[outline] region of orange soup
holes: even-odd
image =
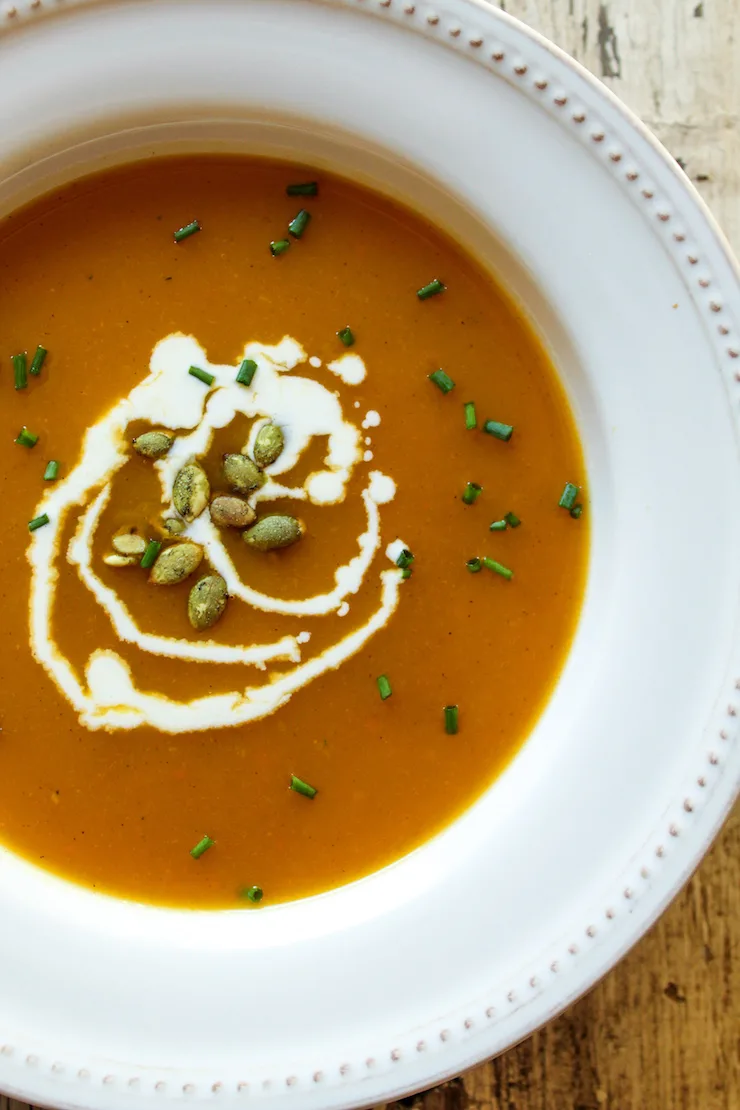
[[[569,406],[547,355],[520,310],[482,268],[444,233],[409,210],[342,179],[256,159],[194,156],[124,166],[61,189],[0,221],[0,309],[4,618],[0,630],[0,666],[5,694],[0,733],[0,840],[14,852],[90,889],[146,902],[201,908],[265,906],[339,886],[394,861],[443,829],[489,786],[522,744],[553,688],[571,641],[583,594],[588,543],[582,450]]]

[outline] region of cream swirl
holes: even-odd
[[[170,510],[173,479],[183,465],[208,453],[215,432],[240,415],[253,419],[250,445],[265,419],[280,424],[286,441],[279,459],[267,468],[268,480],[255,500],[299,499],[322,505],[344,501],[351,476],[362,458],[360,430],[344,417],[339,397],[316,381],[291,373],[307,358],[302,346],[288,336],[275,346],[248,343],[243,354],[259,367],[249,388],[236,382],[236,367],[208,363],[206,354],[192,337],[174,334],[161,341],[152,352],[149,375],[85,433],[80,460],[70,474],[49,491],[35,511],[48,514],[51,524],[32,533],[28,555],[32,570],[30,602],[30,640],[33,653],[89,729],[128,729],[145,724],[172,733],[228,727],[265,717],[287,701],[294,692],[354,655],[390,618],[398,603],[400,572],[392,568],[379,573],[380,604],[364,623],[309,660],[303,658],[309,635],[298,631],[269,644],[230,645],[204,638],[182,639],[153,634],[139,628],[118,594],[94,572],[92,550],[97,526],[111,495],[111,480],[130,458],[129,423],[138,421],[179,432],[169,454],[154,464],[161,484],[163,510]],[[293,663],[293,668],[260,685],[241,684],[231,692],[181,701],[138,689],[127,662],[114,650],[93,650],[81,675],[59,649],[52,636],[52,615],[63,555],[106,614],[118,639],[143,651],[192,663],[225,663],[260,668],[273,661]],[[230,598],[247,606],[289,617],[342,616],[348,611],[347,597],[359,591],[381,547],[380,506],[394,498],[393,479],[373,470],[362,493],[367,528],[358,538],[358,554],[334,571],[334,588],[300,600],[287,600],[264,594],[243,582],[207,511],[189,525],[185,534],[203,547],[209,563],[226,581]],[[315,436],[327,437],[325,468],[310,474],[300,486],[284,485],[278,478],[289,473]],[[77,509],[77,527],[65,553],[60,550],[65,519]],[[353,353],[351,370],[343,380],[357,383],[365,377],[364,363]],[[214,376],[210,390],[186,372],[194,364]]]

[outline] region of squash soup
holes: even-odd
[[[525,318],[487,273],[444,233],[401,205],[324,173],[248,158],[193,156],[126,165],[67,186],[0,221],[0,424],[4,619],[0,627],[0,841],[24,858],[94,890],[146,902],[197,908],[266,906],[336,887],[390,863],[442,830],[485,790],[521,746],[552,690],[570,645],[584,591],[588,546],[584,464],[578,433],[553,367]]]

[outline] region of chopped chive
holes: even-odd
[[[189,366],[188,374],[196,378],[205,384],[209,386],[213,385],[216,376],[196,366]]]
[[[492,420],[489,420],[484,423],[483,428],[484,432],[502,441],[507,442],[510,440],[514,429],[512,425],[507,424]]]
[[[288,225],[288,230],[291,235],[297,239],[301,238],[309,223],[311,218],[310,212],[305,209],[301,209],[294,218]]]
[[[402,580],[407,580],[412,576],[413,570],[412,566],[407,566],[402,569],[401,576]]]
[[[466,566],[470,573],[477,573],[481,571],[482,567],[482,561],[479,557],[475,557],[470,559],[466,561]]]
[[[570,510],[570,516],[575,519],[577,519],[581,517],[583,510],[582,504],[575,504]]]
[[[263,899],[263,891],[261,887],[257,886],[252,886],[241,891],[241,896],[253,903],[258,904]]]
[[[196,860],[200,858],[207,850],[213,846],[215,842],[206,834],[190,851],[190,855]]]
[[[513,579],[513,571],[512,571],[496,561],[487,557],[483,557],[482,562],[483,566],[504,578],[508,580]]]
[[[429,375],[429,380],[432,382],[445,394],[449,393],[455,387],[455,383],[441,368]]]
[[[447,287],[438,279],[435,278],[417,291],[417,297],[421,300],[426,300],[445,291]]]
[[[505,514],[504,519],[510,528],[515,528],[521,525],[521,519],[513,512],[510,511]]]
[[[383,701],[388,699],[392,693],[391,683],[386,675],[380,675],[376,681],[380,696]]]
[[[341,342],[347,347],[354,345],[355,341],[355,337],[350,327],[348,325],[336,333]]]
[[[201,225],[197,219],[182,227],[174,232],[174,241],[178,243],[198,232],[201,231]]]
[[[290,241],[286,239],[275,241],[270,242],[270,250],[273,257],[279,256],[290,248]]]
[[[397,566],[403,569],[408,568],[414,560],[414,555],[409,549],[404,548],[399,554],[395,561]]]
[[[502,520],[495,521],[490,524],[489,529],[491,531],[502,531],[506,530],[507,526],[507,521],[504,519],[500,519]]]
[[[15,441],[16,444],[29,448],[33,448],[38,441],[38,435],[32,434],[24,425]]]
[[[560,507],[570,511],[574,507],[580,488],[576,485],[568,482],[565,486],[562,494],[558,503]]]
[[[162,545],[161,541],[149,540],[145,551],[140,562],[140,566],[144,569],[148,569],[152,567],[161,549]]]
[[[482,487],[478,484],[473,482],[468,482],[462,496],[462,500],[467,505],[473,505],[482,491]]]
[[[258,368],[257,363],[251,359],[246,359],[242,361],[235,380],[240,384],[247,386],[251,385],[251,383]]]
[[[35,376],[39,375],[48,352],[43,346],[38,345],[30,366],[30,373]]]
[[[25,352],[14,354],[11,358],[14,370],[14,386],[17,391],[27,387],[27,357]]]
[[[29,532],[33,532],[38,529],[46,525],[50,522],[48,515],[44,513],[30,521],[28,524],[28,528]]]
[[[53,460],[48,462],[43,476],[43,481],[54,481],[58,478],[60,462]]]
[[[455,735],[458,731],[458,705],[449,705],[444,707],[444,720],[446,733],[450,735]]]
[[[308,798],[314,798],[317,793],[317,789],[294,775],[291,775],[290,789]]]
[[[465,426],[467,430],[474,430],[477,426],[477,420],[475,404],[473,401],[464,403]]]
[[[318,195],[318,182],[317,181],[301,183],[289,184],[286,189],[287,196],[314,196]]]

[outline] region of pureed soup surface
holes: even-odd
[[[582,492],[563,488],[586,480],[578,434],[553,368],[530,327],[500,288],[451,240],[408,210],[342,180],[320,175],[317,195],[288,196],[287,185],[314,180],[311,171],[249,159],[193,156],[127,166],[68,186],[0,222],[0,373],[4,582],[0,648],[3,700],[0,740],[0,838],[12,851],[93,889],[145,901],[194,907],[250,907],[264,890],[262,906],[336,887],[393,861],[437,833],[485,790],[522,743],[550,693],[570,644],[584,590],[588,537]],[[207,498],[235,494],[240,500],[218,506],[240,527],[216,526]],[[37,344],[49,351],[38,373],[28,373]],[[174,232],[197,219],[203,227],[175,242]]]

